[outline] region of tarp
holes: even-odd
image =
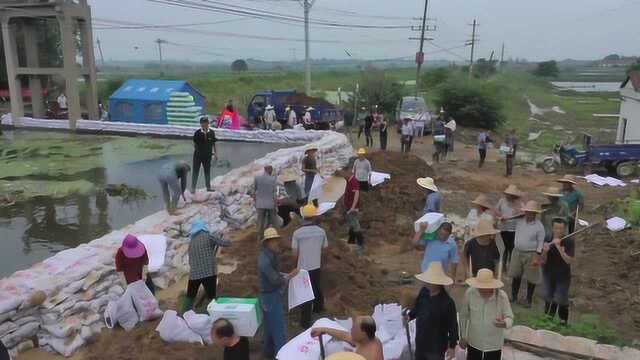
[[[145,246],[149,259],[148,272],[156,272],[164,265],[165,261],[166,252],[167,246],[167,237],[161,234],[159,235],[141,235],[137,237]]]

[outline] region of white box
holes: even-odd
[[[208,306],[207,310],[215,322],[219,318],[224,318],[230,321],[234,327],[235,331],[239,336],[248,337],[253,337],[262,323],[262,313],[260,308],[258,299],[252,298],[220,298],[212,301]]]

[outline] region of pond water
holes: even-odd
[[[579,92],[618,92],[620,89],[620,82],[550,82],[553,86],[562,90],[569,90]]]
[[[193,146],[190,140],[108,136],[34,131],[6,131],[0,137],[0,278],[44,259],[59,251],[85,243],[125,226],[162,209],[164,205],[156,174],[164,163],[177,160],[191,161]],[[246,164],[286,145],[231,142],[219,142],[217,146],[220,159],[212,168],[212,177],[225,174],[232,169]],[[104,189],[111,185],[126,184],[131,191],[124,195],[108,194]],[[202,171],[198,187],[205,186]]]

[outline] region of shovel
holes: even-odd
[[[323,336],[322,332],[319,336],[320,349],[321,355],[321,359],[324,360],[325,360],[326,356],[325,354],[325,350],[323,340]]]
[[[411,359],[415,358],[414,357],[412,348],[410,332],[409,327],[409,322],[405,319],[404,324],[407,340],[410,356]],[[404,313],[405,317],[404,315],[405,318],[408,316],[408,309],[405,309]]]

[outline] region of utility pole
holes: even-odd
[[[469,71],[469,75],[470,79],[473,76],[474,58],[475,45],[477,41],[476,36],[476,28],[478,25],[476,19],[474,19],[472,26],[473,26],[472,35],[472,37],[470,41],[471,49],[470,62]]]
[[[103,52],[101,47],[101,43],[99,38],[97,38],[96,43],[97,41],[97,45],[101,59],[101,64],[104,66],[105,61],[104,60]]]
[[[425,36],[427,15],[428,5],[428,0],[425,0],[424,11],[422,21],[422,26],[421,31],[419,52],[416,56],[417,69],[416,76],[415,97],[417,97],[419,92],[421,67],[424,61],[424,52],[423,52]]]
[[[303,2],[305,25],[305,77],[304,82],[305,88],[305,92],[309,97],[311,94],[311,72],[310,55],[309,22],[309,16],[310,12],[315,0],[300,0]]]
[[[166,40],[158,38],[155,42],[158,44],[159,58],[160,66],[162,70],[163,65],[162,48],[162,44],[166,44],[167,42]]]
[[[504,60],[505,47],[505,43],[503,41],[502,46],[501,52],[500,65],[500,71],[502,71],[503,70]]]
[[[353,117],[349,130],[349,139],[352,145],[353,143],[354,145],[353,133],[353,129],[354,125],[359,125],[358,118],[359,114],[359,106],[358,102],[359,102],[358,98],[359,92],[359,83],[356,83],[354,94],[354,110]]]

